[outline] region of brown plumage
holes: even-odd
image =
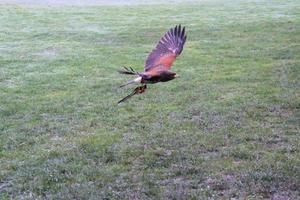
[[[129,68],[124,67],[124,70],[119,70],[119,73],[123,74],[132,75],[138,76],[133,80],[132,80],[127,83],[120,86],[121,87],[134,83],[140,83],[143,85],[136,88],[132,93],[121,100],[117,103],[123,102],[135,94],[139,94],[145,92],[146,88],[146,84],[154,84],[154,83],[170,81],[176,77],[176,73],[169,71],[172,65],[176,58],[180,55],[182,51],[187,37],[185,33],[185,27],[181,28],[181,25],[173,27],[167,32],[164,35],[160,40],[156,46],[149,55],[145,61],[144,72],[139,73],[133,70],[131,67]]]

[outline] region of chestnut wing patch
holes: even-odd
[[[185,31],[185,27],[184,26],[181,30],[181,25],[172,28],[167,32],[165,34],[160,40],[157,45],[152,51],[149,55],[145,63],[145,70],[146,72],[150,70],[152,68],[159,65],[163,65],[166,69],[167,70],[169,69],[176,58],[182,52],[186,39]]]

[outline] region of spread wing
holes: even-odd
[[[163,66],[166,70],[170,69],[172,64],[178,55],[182,52],[186,39],[185,31],[185,27],[184,26],[181,30],[181,25],[177,26],[174,27],[176,28],[172,28],[167,32],[165,34],[160,40],[157,45],[152,51],[149,55],[145,63],[145,70],[146,72],[153,68],[154,67],[159,65]]]

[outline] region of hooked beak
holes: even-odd
[[[176,78],[179,78],[180,76],[176,74],[175,75],[174,77]]]

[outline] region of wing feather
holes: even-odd
[[[166,70],[170,69],[170,68],[172,64],[175,60],[178,55],[180,55],[183,49],[186,40],[185,27],[181,28],[181,25],[173,27],[167,32],[164,35],[160,40],[156,46],[148,56],[145,63],[145,71],[148,71],[153,68],[160,65],[160,66],[164,66]]]

